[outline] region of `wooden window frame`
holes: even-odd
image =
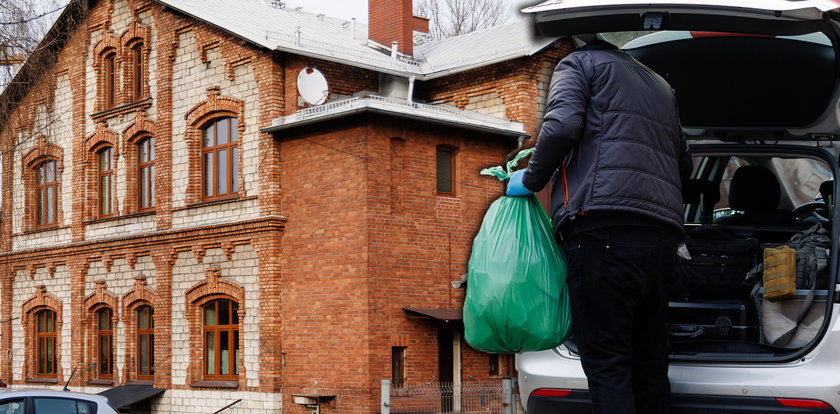
[[[203,362],[202,376],[204,380],[233,381],[238,381],[239,377],[238,368],[240,348],[239,347],[239,318],[238,311],[239,303],[231,299],[224,298],[214,300],[201,306],[203,355]],[[208,353],[210,349],[207,342],[207,333],[213,333],[213,365],[215,372],[220,372],[222,364],[221,349],[221,332],[228,332],[228,370],[229,374],[225,375],[219,374],[208,374],[208,364],[209,358]],[[205,309],[212,306],[215,307],[216,322],[219,322],[219,304],[222,302],[228,302],[228,320],[230,323],[226,325],[208,325],[205,316]]]
[[[142,99],[144,95],[144,80],[143,49],[144,44],[141,42],[136,42],[129,50],[131,58],[131,95],[132,101],[138,101]]]
[[[394,387],[404,387],[406,380],[406,369],[407,347],[403,346],[393,346],[391,354],[391,382]]]
[[[36,228],[50,227],[56,225],[58,221],[58,200],[59,196],[58,161],[51,159],[39,163],[35,168],[35,176],[36,190],[35,195],[36,203],[35,220]],[[51,167],[53,171],[53,181],[47,181],[47,169]],[[51,205],[46,205],[49,189],[52,189],[53,197]],[[52,221],[47,221],[48,211],[52,213]]]
[[[155,210],[155,177],[155,161],[154,140],[154,136],[146,136],[141,138],[137,142],[137,204],[138,212],[143,212]],[[143,197],[144,191],[147,191],[148,199],[147,198],[148,205],[143,207]],[[145,148],[148,159],[145,161],[141,158],[143,146]],[[148,179],[144,184],[143,179],[145,170],[149,170]]]
[[[135,308],[136,324],[136,374],[138,380],[154,380],[154,308],[149,305],[143,305]],[[142,350],[142,344],[144,337],[148,338],[148,346],[149,354],[147,360],[149,365],[144,367],[142,363],[143,359],[141,354]],[[148,307],[149,312],[147,324],[147,328],[140,328],[141,324],[141,312]],[[144,368],[148,369],[148,374],[142,374]]]
[[[201,166],[201,196],[204,201],[231,198],[238,196],[240,186],[238,173],[239,163],[240,139],[238,135],[238,117],[220,117],[210,121],[201,128],[201,153],[199,162]],[[222,151],[226,151],[225,165],[228,171],[227,180],[227,192],[219,194],[219,155]],[[228,141],[222,144],[218,144],[219,139],[219,124],[227,119]],[[210,154],[212,166],[214,167],[211,178],[212,182],[208,183],[207,165],[206,158]],[[212,146],[206,146],[207,134],[210,127],[213,128]],[[213,193],[208,195],[208,185],[212,187]]]
[[[35,345],[35,362],[37,377],[42,378],[57,378],[58,373],[57,364],[58,360],[57,349],[57,342],[58,338],[57,329],[57,313],[51,309],[42,309],[34,313],[35,325],[34,323]],[[42,342],[45,344],[49,342],[49,339],[52,339],[52,358],[51,362],[52,371],[46,369],[42,370],[42,362],[45,362],[42,353],[43,347]],[[43,313],[45,319],[44,323],[45,331],[40,331],[40,317]],[[49,315],[52,315],[52,331],[48,330],[49,324]]]
[[[113,198],[114,190],[115,173],[113,155],[114,154],[113,147],[108,146],[103,148],[96,152],[97,168],[97,207],[98,217],[103,218],[114,216],[114,202]],[[108,180],[107,191],[103,191],[103,178]],[[103,197],[107,197],[107,212],[103,207]],[[108,170],[103,170],[103,164],[102,166],[103,156],[107,163]]]
[[[114,346],[113,311],[110,307],[103,307],[96,312],[97,342],[96,361],[97,373],[97,377],[101,379],[113,379]],[[103,365],[102,344],[103,338],[107,338],[108,344],[107,348],[109,353],[105,362],[107,369],[105,373],[102,372]],[[102,329],[102,318],[107,311],[107,329]]]
[[[435,155],[435,163],[436,171],[435,169],[436,184],[435,191],[437,195],[452,196],[456,194],[456,177],[457,161],[456,157],[458,150],[457,148],[449,145],[437,145]],[[451,163],[450,178],[449,176],[450,184],[450,191],[441,191],[440,186],[440,182],[441,178],[438,172],[438,165],[440,161],[439,157],[441,153],[448,153],[450,158]]]
[[[117,88],[117,56],[115,50],[110,50],[104,55],[102,63],[103,65],[104,97],[104,108],[109,109],[114,108],[117,104],[118,99]]]

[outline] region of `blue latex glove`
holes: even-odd
[[[533,192],[529,190],[524,186],[523,181],[524,170],[520,170],[513,173],[510,178],[507,184],[507,188],[506,193],[507,196],[527,196],[533,194]]]

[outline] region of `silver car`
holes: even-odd
[[[839,226],[833,225],[840,217],[834,199],[840,167],[840,2],[828,0],[759,0],[734,2],[723,0],[553,0],[528,8],[542,34],[556,36],[598,32],[664,77],[676,91],[683,126],[693,153],[695,168],[690,185],[684,187],[686,232],[691,235],[714,230],[728,240],[754,240],[761,249],[777,246],[817,224],[830,230],[832,243],[837,243]],[[674,413],[838,413],[840,409],[840,307],[837,248],[829,247],[825,260],[828,271],[811,289],[798,286],[793,298],[773,301],[764,298],[760,274],[745,274],[742,287],[713,289],[709,286],[696,295],[689,289],[674,294],[669,305],[670,369]],[[517,355],[520,397],[529,413],[591,413],[587,382],[572,338],[559,348]],[[765,171],[770,180],[746,181],[737,172],[744,167]],[[735,188],[750,188],[750,198],[736,193]],[[814,298],[806,308],[807,296]]]
[[[20,390],[0,391],[0,414],[117,414],[117,411],[110,406],[106,397],[98,395],[66,391],[38,390]]]

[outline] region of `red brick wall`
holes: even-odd
[[[422,383],[439,377],[437,331],[433,327],[406,317],[403,307],[461,309],[464,292],[451,286],[466,270],[472,240],[489,203],[502,194],[502,185],[495,179],[478,175],[480,169],[501,164],[512,143],[505,139],[378,116],[368,116],[336,121],[311,129],[284,131],[281,145],[283,201],[283,214],[288,220],[282,242],[283,300],[284,387],[314,393],[326,387],[357,387],[361,384],[375,391],[381,379],[391,379],[391,346],[407,346],[407,382]],[[459,149],[456,158],[456,192],[454,196],[435,196],[435,148],[443,143]],[[465,374],[480,379],[488,379],[488,357],[464,346]],[[372,410],[379,397],[372,392],[366,404]],[[343,401],[336,401],[336,409],[345,409]]]

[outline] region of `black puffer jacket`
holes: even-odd
[[[556,233],[566,221],[591,212],[616,211],[639,214],[670,224],[682,234],[683,206],[681,191],[681,176],[687,178],[691,171],[691,160],[680,125],[674,92],[665,80],[629,55],[602,41],[596,41],[569,55],[560,62],[553,74],[544,122],[533,154],[523,178],[523,184],[531,191],[541,190],[553,176],[552,219]]]

